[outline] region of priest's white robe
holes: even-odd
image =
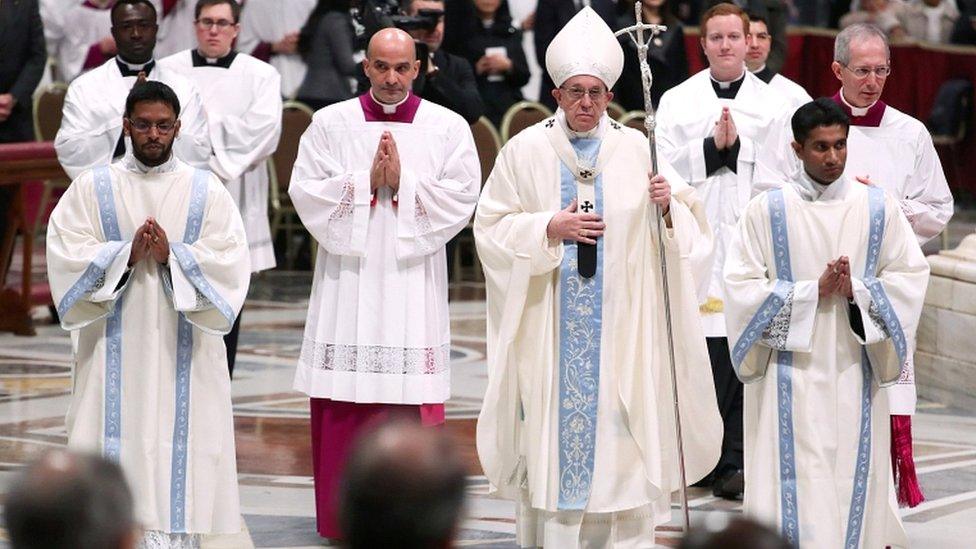
[[[733,362],[738,376],[746,383],[744,401],[745,457],[745,512],[759,520],[778,525],[782,533],[801,548],[851,547],[858,548],[906,547],[907,540],[895,508],[889,447],[890,430],[888,397],[880,387],[896,382],[920,317],[929,269],[897,201],[879,188],[869,188],[843,177],[821,191],[806,177],[756,197],[749,205],[731,243],[724,273],[727,290],[726,312]],[[836,295],[820,299],[818,280],[829,262],[843,255],[850,257],[854,304]]]
[[[46,70],[41,82],[42,86],[53,81],[68,81],[61,73],[60,67],[62,52],[62,48],[66,47],[65,22],[64,14],[79,2],[73,0],[39,0],[39,10],[43,25],[48,58],[54,61],[54,76],[52,80]]]
[[[158,29],[157,34],[157,41],[154,53],[156,57],[161,59],[192,47],[196,47],[197,43],[194,25],[196,0],[175,0],[169,10],[165,10],[164,6],[165,0],[152,0],[157,8]]]
[[[230,385],[222,334],[229,331],[248,291],[248,256],[242,221],[230,196],[216,177],[173,159],[149,171],[128,155],[122,161],[83,172],[62,196],[52,214],[47,235],[48,275],[63,328],[77,333],[73,393],[66,421],[69,448],[98,452],[120,463],[134,495],[136,518],[146,530],[176,534],[227,534],[241,531]],[[133,234],[151,215],[166,232],[171,247],[167,269],[148,258],[127,270]]]
[[[269,45],[283,39],[286,34],[300,31],[316,4],[316,0],[248,0],[242,12],[241,21],[241,28],[236,47],[238,51],[251,54],[263,43]],[[281,75],[281,94],[287,98],[293,98],[304,78],[307,68],[300,54],[271,54],[269,62]]]
[[[616,547],[625,541],[643,548],[653,544],[653,527],[670,519],[670,493],[678,488],[672,399],[664,321],[655,211],[646,194],[650,161],[644,135],[603,117],[598,137],[569,143],[562,110],[556,116],[524,130],[504,146],[480,198],[474,224],[478,252],[486,273],[488,305],[488,385],[477,427],[477,450],[493,493],[519,502],[518,531],[521,546],[576,547],[583,541]],[[674,228],[667,230],[666,239],[686,464],[690,482],[705,476],[717,461],[721,443],[721,425],[692,280],[694,265],[704,265],[711,247],[711,234],[696,192],[661,158],[661,170],[672,186],[671,216]],[[576,270],[575,244],[549,241],[545,231],[552,216],[571,201],[565,187],[577,184],[554,148],[557,141],[572,156],[572,148],[599,139],[596,167],[600,168],[596,206],[608,225],[598,252],[602,257],[601,288],[582,290]],[[577,418],[586,435],[560,440],[576,427],[560,428],[560,407],[583,409],[596,405]],[[593,521],[614,525],[615,537],[594,540]],[[561,354],[571,347],[591,356],[584,367]],[[567,383],[579,382],[580,393],[562,390],[560,371],[568,371]],[[574,443],[579,442],[583,457],[570,459],[562,454]],[[569,319],[578,313],[588,317],[584,323]]]
[[[281,132],[281,113],[280,76],[271,66],[246,54],[232,52],[229,57],[212,64],[190,49],[160,60],[160,66],[170,68],[191,80],[199,89],[206,114],[212,150],[209,166],[225,183],[239,209],[245,225],[253,272],[274,268],[275,260],[268,214],[269,192],[268,159],[276,150]]]
[[[319,110],[302,138],[288,191],[301,220],[319,244],[308,314],[294,388],[312,397],[359,403],[428,404],[444,403],[450,396],[450,329],[445,244],[468,223],[478,196],[480,167],[469,125],[455,113],[410,94],[402,108],[416,109],[411,122],[367,121],[364,109],[377,107],[367,94]],[[389,188],[378,188],[372,201],[369,172],[382,132],[389,131],[396,142],[401,164],[400,184],[396,202]]]
[[[88,169],[111,162],[118,142],[123,133],[122,126],[126,98],[136,79],[136,75],[124,76],[115,57],[102,65],[77,78],[70,84],[65,100],[62,123],[55,140],[55,147],[59,161],[69,177],[75,178]],[[179,117],[182,126],[172,149],[179,159],[195,167],[206,168],[210,157],[210,142],[205,115],[198,91],[191,81],[168,68],[153,66],[146,78],[165,83],[173,89],[180,101],[181,111]],[[131,150],[131,145],[126,137],[126,150]]]
[[[927,129],[920,121],[880,101],[872,109],[871,117],[879,109],[880,123],[875,126],[851,125],[847,142],[848,154],[845,175],[853,180],[856,176],[866,177],[897,200],[916,235],[919,244],[923,244],[938,235],[944,229],[952,215],[954,201],[939,158]],[[791,112],[772,127],[762,148],[757,175],[757,189],[777,188],[782,181],[798,177],[803,168],[790,145],[792,141]],[[913,360],[915,344],[914,337],[909,341],[910,349],[902,376],[898,383],[887,389],[892,415],[913,415],[916,408],[916,393]]]
[[[79,0],[69,7],[62,7],[63,13],[56,16],[62,25],[61,30],[64,37],[64,44],[55,51],[48,52],[56,56],[58,71],[65,82],[70,82],[83,72],[85,62],[91,47],[102,39],[111,36],[111,22],[109,9],[100,9],[83,3]]]
[[[707,219],[715,237],[711,268],[697,279],[705,337],[726,337],[722,312],[724,294],[721,272],[726,250],[739,215],[753,195],[753,173],[758,144],[774,119],[787,105],[781,95],[747,70],[735,99],[720,99],[713,89],[709,70],[705,69],[662,95],[657,115],[657,134],[660,154],[668,160],[682,178],[695,188],[704,204]],[[740,145],[735,170],[723,167],[708,175],[703,146],[705,139],[712,136],[716,122],[721,115],[723,107],[728,107],[736,125]]]
[[[772,89],[780,93],[789,105],[794,109],[813,100],[803,87],[791,80],[780,74],[775,74],[768,84]]]

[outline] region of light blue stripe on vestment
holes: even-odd
[[[781,491],[781,533],[792,544],[799,546],[799,515],[797,493],[797,478],[795,448],[793,410],[793,386],[792,382],[793,356],[792,351],[777,351],[777,386],[779,463]],[[793,282],[784,196],[781,188],[767,193],[774,256],[778,281]]]
[[[770,218],[774,258],[777,276],[774,290],[764,301],[732,348],[731,354],[733,365],[737,373],[748,352],[759,339],[772,320],[782,307],[794,284],[792,280],[790,254],[788,242],[788,234],[785,217],[784,197],[781,189],[767,192],[768,210]]]
[[[187,245],[183,243],[172,243],[171,249],[184,273],[198,291],[206,297],[223,315],[230,325],[234,324],[236,316],[228,302],[220,295],[206,278]]]
[[[176,378],[175,383],[175,410],[171,466],[170,509],[170,531],[174,533],[186,533],[186,496],[190,394],[190,372],[193,350],[193,328],[182,313],[178,313]],[[183,243],[171,243],[171,249],[181,267],[199,290],[201,279],[215,296],[212,286],[206,280],[185,244],[192,244],[198,239],[201,232],[206,202],[209,172],[197,169],[193,176],[187,222],[184,232]],[[188,270],[187,256],[189,260],[189,270],[195,267],[196,275],[191,274]],[[207,296],[212,302],[216,303],[211,297]]]
[[[872,386],[872,371],[866,347],[862,347],[861,367],[862,373],[862,383],[859,438],[851,500],[845,542],[845,549],[855,549],[859,547],[866,501],[868,476],[870,471],[872,432],[871,428]],[[880,311],[883,306],[893,319],[903,342],[904,337],[897,319],[876,276],[877,269],[884,232],[885,219],[884,190],[877,187],[869,187],[869,226],[868,247],[863,280],[871,293],[874,304]],[[886,317],[885,321],[898,349],[898,341],[890,323]],[[904,353],[898,350],[899,357],[904,364]],[[863,319],[866,323],[871,320]]]
[[[121,447],[122,356],[122,311],[124,299],[121,295],[116,300],[112,311],[106,319],[105,336],[105,353],[106,357],[105,370],[103,436],[103,455],[116,462],[120,461]],[[121,242],[122,238],[118,222],[110,173],[108,165],[93,169],[96,196],[104,238],[108,241]],[[113,257],[119,252],[117,248]]]
[[[870,218],[870,229],[868,247],[868,257],[865,268],[864,282],[872,297],[872,301],[885,324],[894,345],[901,364],[905,364],[908,358],[907,340],[897,315],[888,297],[880,280],[876,278],[877,265],[884,233],[885,218],[884,195],[884,190],[877,187],[869,187]]]
[[[104,275],[106,270],[116,257],[126,242],[110,241],[104,243],[101,249],[82,275],[63,296],[57,308],[59,316],[63,319],[82,296],[94,290],[97,283]]]
[[[577,247],[574,241],[564,241],[564,255],[560,269],[560,357],[559,380],[559,489],[557,506],[559,510],[582,510],[586,508],[592,487],[596,444],[601,334],[602,330],[603,238],[597,240],[597,273],[589,279],[579,276]],[[567,206],[578,194],[575,167],[560,165],[561,203]],[[579,159],[591,165],[595,164],[601,142],[596,139],[576,139],[571,142]],[[597,176],[595,183],[596,213],[601,213],[603,204],[602,176]]]

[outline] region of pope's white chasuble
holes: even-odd
[[[519,544],[576,547],[585,539],[601,539],[592,529],[594,519],[631,532],[627,539],[603,540],[609,545],[653,541],[653,527],[670,517],[670,493],[676,486],[673,415],[661,305],[654,211],[647,197],[648,144],[642,134],[604,118],[598,130],[586,135],[569,134],[563,112],[520,133],[503,148],[479,202],[474,231],[488,283],[489,329],[489,386],[478,425],[478,452],[494,493],[519,502]],[[714,393],[692,285],[688,283],[691,267],[709,254],[710,236],[696,195],[664,161],[661,168],[675,192],[670,211],[675,228],[666,235],[675,321],[683,424],[690,477],[703,477],[717,460],[721,426],[713,397]],[[582,276],[576,242],[550,242],[545,233],[550,218],[574,199],[589,212],[598,212],[608,224],[605,236],[597,240],[594,276]]]

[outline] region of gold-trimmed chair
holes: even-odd
[[[486,117],[482,116],[470,127],[472,132],[482,171],[481,184],[483,186],[490,174],[502,145],[500,134],[494,126]],[[460,282],[463,278],[463,263],[462,258],[463,252],[470,252],[473,262],[474,281],[483,280],[484,276],[476,251],[473,235],[473,217],[464,229],[458,234],[455,248],[451,263],[452,277],[454,282]]]
[[[609,117],[619,122],[620,120],[627,112],[620,104],[610,101],[607,106],[607,113]]]
[[[526,101],[522,101],[513,105],[505,114],[502,120],[500,130],[502,142],[506,142],[512,137],[524,129],[543,120],[552,116],[553,114],[546,106],[538,102]]]
[[[69,86],[62,82],[51,82],[33,97],[32,112],[35,140],[41,142],[54,140],[60,127],[63,116],[63,108],[67,91]],[[66,189],[70,184],[70,179],[61,178],[44,181],[42,194],[39,203],[33,229],[34,234],[38,235],[45,229],[44,220],[51,201],[51,197],[56,189]]]
[[[282,131],[278,146],[268,162],[270,184],[271,220],[271,229],[272,241],[276,240],[279,231],[285,231],[285,263],[289,269],[294,267],[297,252],[294,248],[293,235],[296,230],[305,230],[287,193],[293,166],[297,157],[300,139],[311,123],[314,110],[306,104],[296,101],[286,101],[282,108]],[[314,239],[310,239],[313,256],[316,250]]]
[[[644,125],[646,116],[645,111],[634,110],[626,113],[618,119],[619,123],[628,127],[636,129],[640,131],[646,135],[647,131]]]

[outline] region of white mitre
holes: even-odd
[[[612,88],[622,72],[624,61],[624,53],[612,30],[592,8],[586,6],[574,16],[553,39],[546,51],[545,61],[547,71],[557,87],[573,76],[588,75],[596,77],[605,83],[608,89]]]

